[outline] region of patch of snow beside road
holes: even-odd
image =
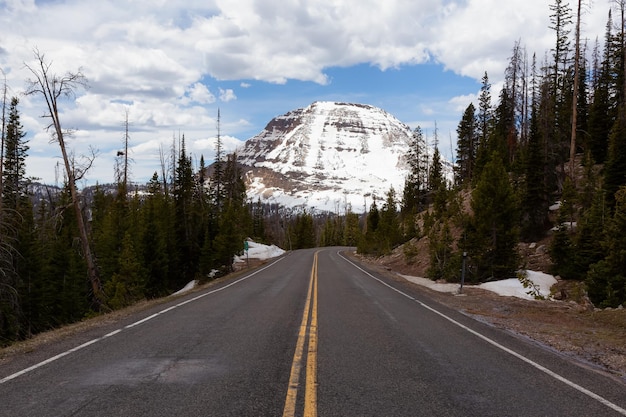
[[[502,280],[483,283],[472,287],[484,289],[495,293],[502,296],[509,296],[532,300],[535,299],[531,288],[525,288],[522,282],[515,277],[510,279]],[[541,272],[526,270],[528,280],[533,283],[540,295],[547,299],[550,295],[550,288],[557,283],[557,279],[550,275]],[[456,283],[443,283],[430,280],[430,279],[405,275],[400,275],[404,278],[411,282],[431,289],[435,291],[449,293],[459,293],[460,284]]]

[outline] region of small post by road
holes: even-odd
[[[247,269],[249,269],[249,244],[247,240],[244,240],[244,249],[246,253],[246,257]]]
[[[464,279],[465,281],[466,263],[467,253],[465,250],[463,253],[462,263],[461,280],[459,293],[460,295],[463,291]]]

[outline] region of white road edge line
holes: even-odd
[[[0,379],[0,385],[11,380],[17,378],[77,351],[96,343],[118,334],[124,330],[137,326],[163,314],[192,302],[196,301],[209,295],[217,293],[248,279],[257,274],[269,268],[284,259],[283,256],[270,264],[256,271],[229,284],[214,290],[205,293],[167,308],[131,324],[127,325],[122,328],[113,331],[101,337],[91,340],[45,360],[8,376]]]
[[[504,346],[484,335],[468,327],[439,311],[427,305],[413,297],[394,287],[381,280],[360,267],[348,259],[339,252],[337,254],[350,264],[370,277],[387,287],[407,298],[417,303],[424,308],[436,314],[472,334],[507,353],[523,361],[548,375],[561,382],[571,387],[610,408],[622,415],[626,416],[626,410],[595,393],[556,373],[524,356]]]

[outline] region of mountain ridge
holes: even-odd
[[[338,102],[317,101],[306,107],[293,110],[272,119],[260,133],[249,139],[237,151],[237,161],[242,168],[248,188],[248,198],[269,203],[276,203],[288,207],[327,211],[346,211],[361,212],[366,211],[373,198],[382,199],[392,186],[400,194],[408,169],[406,156],[412,134],[411,128],[384,110],[367,104]]]

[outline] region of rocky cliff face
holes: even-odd
[[[248,196],[255,200],[260,197],[262,201],[293,207],[299,206],[342,213],[349,207],[354,212],[361,212],[371,204],[373,198],[382,199],[391,186],[400,194],[408,168],[405,157],[412,132],[410,128],[385,111],[368,105],[330,102],[316,102],[305,108],[296,110],[272,119],[262,132],[250,139],[237,151],[238,161],[242,166],[249,187]]]

